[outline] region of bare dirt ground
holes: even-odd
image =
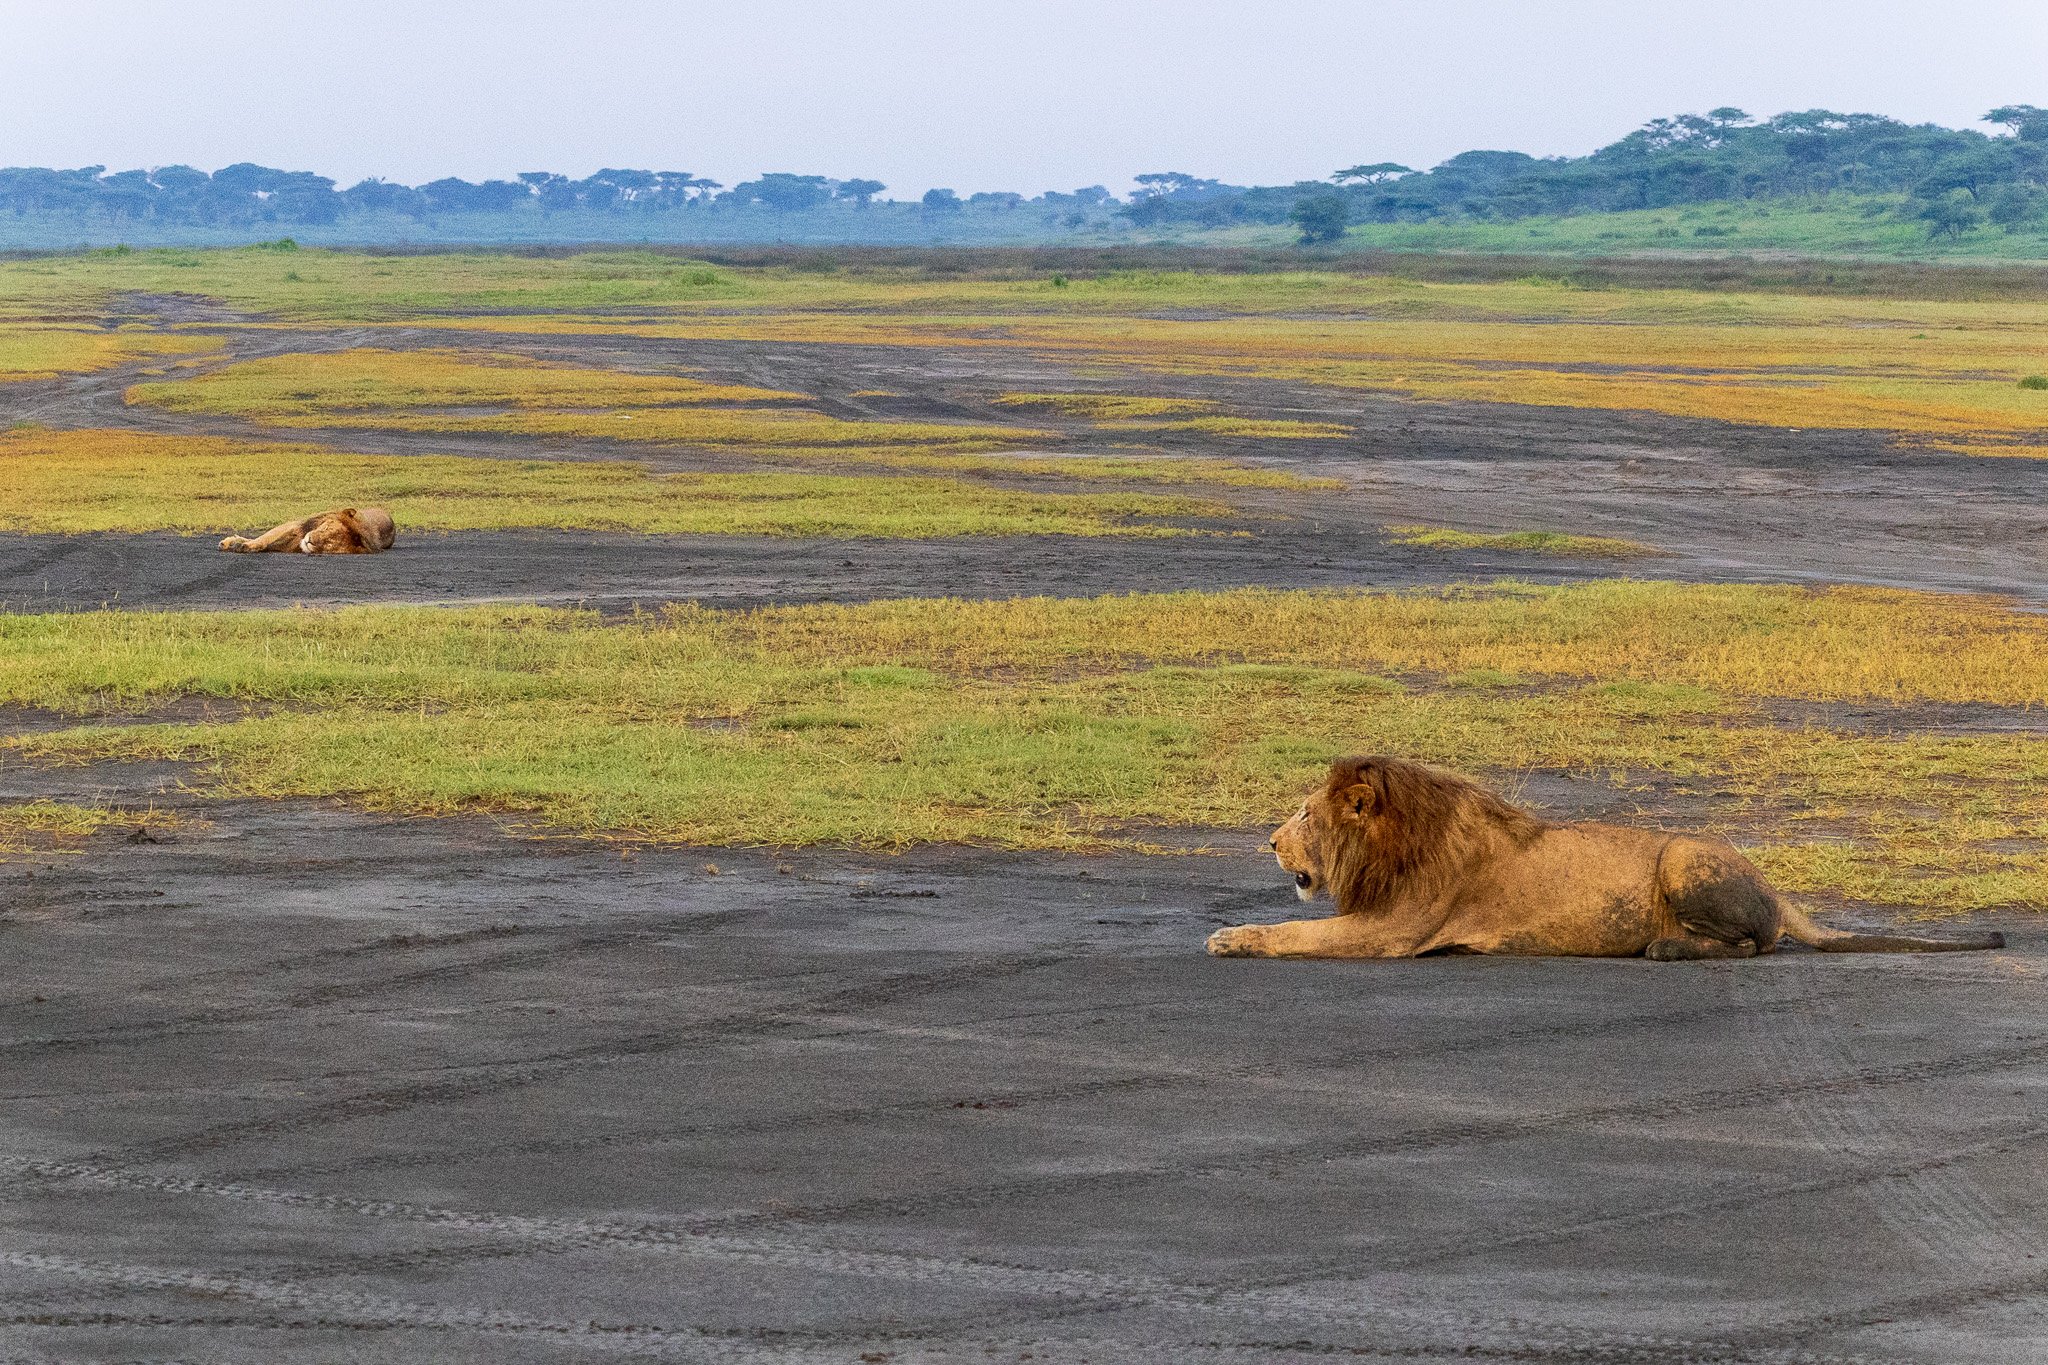
[[[490,821],[383,819],[320,805],[200,800],[170,764],[41,769],[1,760],[0,797],[104,798],[212,821],[96,835],[78,854],[0,861],[0,1358],[9,1361],[1185,1361],[2036,1362],[2048,1355],[2048,1033],[2042,939],[2027,916],[1986,917],[2014,941],[2006,953],[1679,964],[1456,958],[1376,965],[1218,962],[1199,951],[1214,926],[1289,915],[1294,897],[1253,832],[1216,832],[1225,853],[1137,859],[934,848],[906,854],[638,849],[513,837]],[[1245,385],[1272,416],[1342,409],[1358,440],[1225,451],[1355,478],[1346,494],[1258,499],[1297,521],[1242,540],[862,543],[607,536],[483,535],[413,538],[389,556],[334,561],[228,556],[180,537],[0,537],[0,596],[14,609],[404,600],[768,601],[926,593],[1098,592],[1175,586],[1405,584],[1508,573],[1611,574],[1612,564],[1390,549],[1374,528],[1398,520],[1629,535],[1675,551],[1638,569],[1661,576],[1844,579],[2041,593],[2048,468],[1897,454],[1875,439],[1533,409],[1440,408]],[[979,418],[976,395],[1061,378],[1048,361],[623,342],[599,358],[849,394],[882,386]],[[120,374],[0,390],[0,419],[248,432],[120,406]],[[1682,822],[1690,812],[1592,781],[1538,776],[1527,793],[1561,815]],[[333,433],[352,448],[511,453],[508,442]],[[580,444],[562,454],[690,459]],[[57,723],[15,712],[10,733]]]
[[[899,857],[641,850],[509,840],[487,823],[384,820],[320,807],[210,804],[211,829],[100,837],[85,856],[0,866],[6,902],[0,1352],[29,1361],[1194,1360],[2037,1361],[2048,1334],[2042,970],[2038,936],[2014,921],[2015,951],[1918,959],[1778,957],[1728,965],[1453,958],[1378,965],[1224,962],[1197,951],[1210,928],[1284,911],[1287,890],[1263,855],[1061,858],[939,848]],[[70,778],[150,786],[164,775],[144,770]]]
[[[787,539],[774,537],[650,536],[533,531],[411,536],[386,554],[348,561],[288,555],[232,555],[215,552],[212,540],[161,534],[50,537],[0,534],[0,610],[29,611],[123,608],[220,608],[410,602],[455,603],[519,601],[618,609],[687,599],[723,607],[918,596],[997,597],[1270,587],[1422,586],[1455,581],[1489,582],[1507,575],[1541,582],[1595,577],[1614,568],[1533,555],[1465,550],[1449,554],[1389,545],[1379,535],[1333,532],[1272,538],[1132,539],[1101,537],[948,538],[916,541]]]
[[[1379,527],[1419,522],[1485,531],[1534,529],[1634,539],[1668,552],[1625,571],[1688,580],[1847,582],[2044,597],[2048,583],[2048,461],[1975,459],[1894,448],[1882,433],[1763,428],[1633,413],[1475,403],[1426,403],[1272,380],[1116,375],[1027,352],[518,335],[375,327],[266,332],[223,325],[225,362],[284,351],[473,344],[555,360],[804,391],[834,415],[1064,425],[987,402],[1004,390],[1145,392],[1222,400],[1242,415],[1347,423],[1356,434],[1338,441],[1246,441],[1148,432],[1145,441],[1172,451],[1227,456],[1347,482],[1344,491],[1236,494],[1248,511],[1277,520],[1251,523],[1256,545],[1224,551],[1183,546],[1192,564],[1227,553],[1220,579],[1199,567],[1180,580],[1162,566],[1174,553],[1123,541],[1089,548],[1011,542],[1016,563],[1081,556],[1102,567],[1086,591],[1147,588],[1151,573],[1190,587],[1231,579],[1281,586],[1398,585],[1508,573],[1574,577],[1616,571],[1614,565],[1522,555],[1467,557],[1389,553]],[[745,468],[734,456],[622,442],[399,432],[278,430],[228,418],[169,413],[121,403],[134,369],[0,387],[0,427],[18,421],[316,441],[360,451],[567,459],[632,459],[673,470]],[[528,560],[517,536],[496,547],[480,534],[468,544],[491,555],[504,592],[421,588],[426,595],[558,597],[559,559]],[[668,574],[663,556],[647,555],[639,565],[599,571],[595,595],[644,600],[694,596],[691,577]],[[758,546],[720,538],[689,553],[706,582],[754,575]],[[0,550],[0,597],[24,610],[17,563],[61,550],[9,541]],[[851,598],[902,592],[893,572],[870,584],[856,555],[838,593]],[[1116,453],[1114,441],[1080,423],[1066,423],[1067,454]],[[149,600],[155,558],[145,545],[130,552],[141,575],[124,600]],[[46,604],[61,608],[107,600],[97,576]],[[166,588],[178,592],[179,572],[165,558]],[[800,567],[791,595],[806,594]]]

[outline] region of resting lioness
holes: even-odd
[[[1326,781],[1269,840],[1304,901],[1328,893],[1337,907],[1331,918],[1225,928],[1209,936],[1208,951],[1219,956],[1361,958],[1410,957],[1432,952],[1645,957],[1661,960],[1742,957],[1773,951],[1782,935],[1828,952],[1915,952],[2002,948],[2001,933],[1946,939],[1857,934],[1824,928],[1778,896],[1748,859],[1722,839],[1593,823],[1551,824],[1464,780],[1396,759],[1357,756],[1333,764]]]
[[[341,554],[374,553],[389,549],[396,540],[395,521],[386,510],[374,507],[362,509],[342,508],[281,524],[253,539],[230,535],[220,542],[219,550],[239,552],[294,552],[310,554]]]

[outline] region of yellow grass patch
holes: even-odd
[[[632,462],[581,462],[361,455],[273,443],[97,430],[30,431],[0,435],[0,475],[10,494],[0,506],[0,529],[31,532],[169,531],[217,533],[254,530],[339,505],[384,505],[405,531],[546,528],[682,533],[916,537],[971,534],[1159,535],[1180,533],[1170,521],[1228,518],[1231,508],[1209,500],[1124,493],[1072,494],[1002,489],[945,478],[851,477],[791,473],[659,474]]]
[[[202,354],[216,350],[219,344],[216,338],[187,334],[169,334],[130,329],[112,330],[90,327],[10,323],[0,325],[0,383],[49,379],[64,374],[100,370],[155,358]]]
[[[1438,286],[1384,281],[1377,298],[1350,291],[1367,315],[1351,317],[1271,317],[1255,305],[1230,318],[1104,317],[1094,308],[1052,313],[1036,308],[1004,313],[683,313],[634,319],[557,316],[453,321],[492,330],[949,348],[1009,348],[1143,373],[1267,378],[1390,393],[1428,401],[1474,401],[1644,411],[1765,426],[1886,431],[1932,441],[2030,449],[2048,443],[2048,391],[2019,388],[2018,379],[2041,372],[2048,349],[2048,305],[1908,302],[1620,290],[1549,290],[1506,285]]]
[[[1047,456],[1009,451],[1056,436],[1033,429],[969,424],[842,419],[780,404],[805,400],[800,394],[701,381],[550,364],[512,355],[440,350],[400,351],[366,348],[332,353],[298,353],[240,363],[193,378],[134,385],[127,401],[182,412],[221,413],[291,429],[358,429],[599,439],[716,449],[767,462],[889,468],[952,474],[989,474],[1123,483],[1283,488],[1336,487],[1338,483],[1212,459]]]
[[[715,384],[692,378],[559,365],[510,354],[465,352],[441,349],[401,350],[362,348],[336,352],[295,353],[244,361],[194,377],[134,385],[127,400],[182,412],[216,413],[272,421],[283,419],[328,419],[358,412],[449,407],[501,407],[531,409],[691,406],[712,403],[805,401],[806,395],[750,387]]]
[[[1190,431],[1242,439],[1338,439],[1351,435],[1351,429],[1340,424],[1283,419],[1258,419],[1221,415],[1213,415],[1154,422],[1138,421],[1114,423],[1119,429],[1151,431]]]
[[[715,447],[818,447],[928,444],[973,449],[1053,437],[1047,432],[982,425],[843,420],[801,408],[745,406],[749,404],[804,401],[804,395],[680,378],[557,365],[511,356],[481,357],[460,352],[367,350],[295,354],[236,364],[196,378],[134,385],[127,401],[180,411],[223,413],[287,427],[375,429],[584,437]]]
[[[1207,400],[1099,393],[1055,393],[1005,392],[990,400],[996,405],[1051,411],[1061,415],[1097,421],[1108,421],[1205,412],[1219,405]]]

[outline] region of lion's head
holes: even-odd
[[[395,522],[382,508],[342,508],[321,514],[308,520],[298,548],[307,554],[339,554],[383,551],[395,543]]]
[[[1328,893],[1341,914],[1366,909],[1400,889],[1431,880],[1457,865],[1483,829],[1490,828],[1524,839],[1541,828],[1541,823],[1473,784],[1414,763],[1378,756],[1344,758],[1332,765],[1322,786],[1310,793],[1295,814],[1275,831],[1269,841],[1281,868],[1293,876],[1298,896],[1306,901]]]

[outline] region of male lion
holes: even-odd
[[[230,535],[220,542],[219,550],[238,552],[296,552],[310,554],[343,554],[374,553],[389,549],[396,540],[395,522],[386,510],[374,507],[365,509],[341,508],[279,525],[253,539]]]
[[[1923,952],[2004,947],[2001,933],[1946,939],[1856,934],[1822,927],[1776,894],[1753,865],[1725,840],[1595,823],[1551,824],[1462,779],[1388,757],[1352,757],[1334,763],[1323,785],[1269,841],[1304,901],[1328,892],[1337,908],[1329,918],[1224,928],[1209,936],[1208,951],[1218,956],[1387,959],[1435,952],[1646,957],[1657,960],[1746,957],[1774,950],[1782,934],[1825,952]]]

